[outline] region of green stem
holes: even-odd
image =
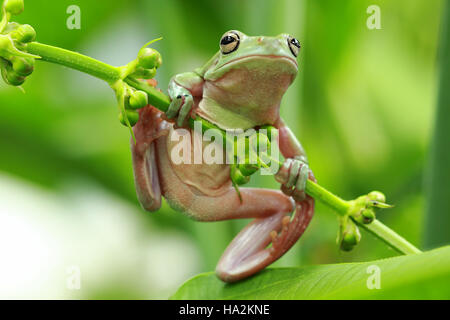
[[[157,89],[149,85],[145,82],[127,76],[126,71],[126,67],[114,67],[92,58],[79,53],[56,47],[35,42],[27,44],[27,52],[40,56],[42,61],[50,62],[68,67],[91,75],[106,81],[111,85],[115,82],[122,79],[129,85],[148,94],[148,102],[163,112],[167,111],[170,101],[169,97]],[[355,221],[359,225],[383,241],[388,245],[398,251],[404,254],[418,253],[420,251],[392,230],[387,227],[380,222],[376,220],[368,225],[361,224]],[[344,200],[333,194],[313,181],[308,180],[306,186],[306,193],[316,199],[322,202],[336,211],[340,216],[344,216],[348,214],[351,207],[350,202]],[[195,119],[191,119],[189,124],[193,129],[194,121],[201,121],[203,131],[210,129],[219,129],[226,141],[226,133],[215,125],[199,117]]]
[[[322,202],[328,206],[334,209],[339,215],[343,216],[348,213],[350,206],[349,202],[344,200],[330,192],[321,186],[311,180],[307,180],[305,192],[312,197]]]
[[[65,66],[91,75],[111,83],[121,78],[121,69],[117,67],[114,67],[100,61],[73,51],[68,50],[36,42],[30,42],[26,48],[27,52],[40,56],[42,61],[45,61]]]
[[[386,226],[378,220],[374,220],[371,224],[361,224],[355,221],[358,225],[379,239],[398,252],[404,255],[421,253],[422,252],[391,229]]]
[[[139,90],[146,92],[148,96],[148,102],[163,112],[167,111],[170,104],[170,98],[162,92],[143,81],[140,81],[130,77],[128,77],[124,80],[127,84]]]

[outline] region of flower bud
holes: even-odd
[[[18,75],[23,76],[27,76],[31,74],[33,72],[34,68],[34,59],[29,58],[25,58],[14,56],[11,60],[12,64],[12,68]]]
[[[2,68],[2,76],[5,82],[10,85],[15,86],[19,86],[23,84],[25,80],[25,77],[19,75],[9,66],[5,67],[7,68]]]
[[[371,209],[364,209],[361,214],[362,218],[362,222],[365,224],[370,224],[375,218],[375,214],[373,210]]]
[[[244,176],[237,166],[236,165],[232,165],[231,168],[231,172],[230,176],[232,181],[236,184],[239,185],[241,185],[245,184],[249,182],[250,178],[249,176]]]
[[[384,194],[378,191],[373,191],[368,194],[369,199],[372,200],[377,201],[382,203],[386,202],[386,198]]]
[[[162,60],[161,56],[159,52],[151,48],[146,47],[141,49],[138,54],[138,64],[142,67],[146,69],[150,69],[157,68],[162,64]]]
[[[238,167],[239,171],[241,172],[243,176],[250,176],[259,170],[259,165],[257,164],[243,163],[245,164],[239,164]]]
[[[137,109],[145,107],[148,103],[148,97],[146,92],[138,90],[136,91],[134,91],[130,96],[129,100],[129,104],[130,108],[135,109]]]
[[[23,25],[22,25],[12,32],[11,33],[11,37],[19,42],[24,43],[33,42],[36,38],[36,33],[33,27],[27,24]]]
[[[5,10],[13,15],[18,15],[23,12],[24,8],[24,1],[22,0],[5,0],[3,4],[3,6]]]
[[[265,134],[269,140],[270,143],[272,139],[272,130],[277,130],[274,126],[268,125],[263,125],[265,126],[261,126],[259,130],[265,130],[266,134]],[[262,135],[262,132],[261,133]]]
[[[134,77],[142,79],[151,79],[155,77],[156,73],[156,68],[146,69],[140,67],[133,73],[132,74]]]
[[[347,225],[343,233],[342,234],[342,238],[340,246],[342,251],[350,251],[360,242],[361,236],[359,230],[356,225],[352,222],[348,221]]]
[[[129,122],[131,126],[133,126],[138,122],[139,118],[139,113],[136,111],[130,110],[126,110],[125,112]],[[124,118],[122,113],[119,113],[119,121],[125,126],[127,126],[127,124]]]

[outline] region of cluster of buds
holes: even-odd
[[[238,139],[233,141],[233,154],[234,160],[230,168],[230,176],[232,182],[239,194],[238,186],[246,184],[250,181],[250,176],[259,170],[263,166],[267,166],[263,159],[259,156],[264,155],[269,156],[271,138],[270,134],[273,127],[268,126],[260,129],[267,129],[267,134],[260,131],[256,132],[250,136],[246,136],[238,137]],[[238,144],[243,144],[243,155],[240,154]]]
[[[2,7],[2,19],[0,22],[0,64],[2,77],[7,84],[15,86],[19,86],[23,84],[26,78],[33,72],[35,60],[38,56],[32,55],[25,52],[26,44],[35,40],[36,33],[32,26],[26,24],[22,25],[14,22],[9,22],[11,16],[18,15],[24,11],[24,4],[23,0],[4,0]]]
[[[126,82],[121,81],[121,95],[116,91],[120,100],[121,98],[120,104],[123,104],[123,108],[121,108],[119,115],[119,121],[126,126],[134,126],[139,119],[138,109],[145,107],[148,103],[148,96],[144,91],[136,90],[125,83]],[[145,46],[139,50],[137,58],[125,66],[123,67],[124,71],[124,77],[131,77],[137,79],[152,79],[156,74],[156,70],[161,66],[162,62],[161,54],[154,49]]]
[[[341,220],[338,238],[338,243],[342,251],[350,251],[361,241],[361,235],[356,223],[363,224],[371,224],[375,219],[375,208],[390,208],[392,206],[385,203],[385,195],[377,191],[373,191],[350,202],[351,204],[348,214],[340,218]]]
[[[127,92],[124,98],[124,102],[125,112],[123,113],[119,113],[119,120],[123,125],[127,126],[125,117],[127,118],[130,125],[133,126],[136,124],[139,119],[139,114],[137,110],[144,107],[148,104],[148,98],[147,93],[139,90],[134,89],[125,84]]]

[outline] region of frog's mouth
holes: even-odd
[[[255,55],[250,55],[234,59],[227,62],[219,66],[218,66],[217,70],[219,70],[226,66],[237,64],[246,60],[254,59],[255,58],[270,59],[274,59],[283,60],[288,62],[294,66],[297,71],[298,67],[298,64],[296,60],[292,58],[287,56],[273,55],[263,55],[253,54]]]

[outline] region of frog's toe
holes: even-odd
[[[308,165],[306,163],[302,163],[300,168],[294,190],[293,191],[292,195],[294,199],[298,202],[299,202],[303,201],[306,197],[306,193],[305,193],[307,178],[308,180],[310,170]]]
[[[166,113],[167,118],[171,119],[175,118],[178,114],[182,105],[183,105],[184,97],[185,96],[179,95],[172,99],[172,100]]]
[[[191,111],[193,104],[193,99],[191,95],[184,95],[183,98],[183,102],[180,109],[177,120],[177,125],[181,127],[182,126],[185,124],[185,121],[188,117]]]
[[[306,182],[309,177],[310,171],[308,164],[301,158],[292,158],[286,160],[276,177],[281,184],[281,189],[283,193],[294,198],[298,202],[303,201],[306,197],[305,188],[306,190]]]
[[[176,119],[176,123],[179,127],[183,126],[191,111],[193,104],[193,97],[188,94],[181,94],[172,99],[172,100],[166,113],[167,119]]]

